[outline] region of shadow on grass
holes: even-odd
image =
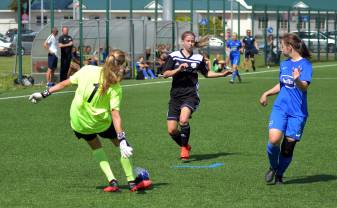
[[[146,194],[146,190],[147,191],[159,188],[159,187],[168,185],[168,183],[153,183],[151,187],[152,188],[149,188],[145,190],[140,190],[136,192],[139,194]],[[121,191],[129,191],[129,186],[127,185],[119,185]],[[96,189],[100,189],[102,190],[107,186],[96,186]]]
[[[191,155],[189,160],[185,162],[201,161],[208,160],[212,159],[219,158],[227,156],[239,154],[240,153],[231,153],[221,152],[217,152],[219,153],[203,154],[193,154]]]
[[[335,175],[320,174],[320,175],[305,176],[301,176],[295,179],[292,179],[284,182],[284,184],[304,184],[309,183],[326,182],[336,180],[337,180],[337,176]]]

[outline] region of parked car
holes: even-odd
[[[209,40],[209,46],[212,47],[217,47],[215,48],[220,47],[224,47],[224,41],[219,38],[215,37],[210,37]]]
[[[0,46],[0,56],[11,56],[15,54],[12,48],[9,48]]]
[[[309,50],[313,51],[314,52],[318,52],[318,44],[319,46],[319,51],[322,52],[334,52],[336,43],[334,39],[327,36],[324,33],[316,31],[305,31],[297,32],[299,31],[295,31],[291,33],[293,33],[299,36],[305,43],[309,48],[309,40],[310,42],[310,46]]]
[[[16,54],[14,52],[14,45],[10,42],[5,39],[1,38],[0,39],[0,56],[8,56]]]
[[[15,29],[10,29],[6,32],[6,36],[10,38],[10,41],[13,41],[15,36],[17,33],[17,28],[13,28]],[[21,33],[23,35],[29,35],[36,36],[38,32],[33,31],[33,30],[22,28]]]
[[[31,54],[32,44],[35,38],[36,34],[32,33],[28,34],[22,34],[21,38],[21,42],[22,46],[21,53],[23,55],[27,55]],[[17,38],[17,35],[14,35],[13,43],[16,47]]]

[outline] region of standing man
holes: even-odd
[[[254,36],[251,35],[251,30],[248,29],[246,32],[246,37],[243,38],[242,42],[245,52],[244,67],[246,70],[247,73],[249,71],[248,66],[249,68],[249,59],[251,60],[253,71],[257,70],[256,69],[255,66],[255,62],[254,55],[258,53],[257,47],[257,43]]]
[[[57,54],[57,41],[56,37],[58,33],[58,29],[55,27],[53,27],[51,33],[46,40],[43,45],[48,51],[48,69],[46,73],[47,88],[49,88],[53,86],[54,85],[53,81],[54,73],[55,69],[56,71],[58,59]]]
[[[59,43],[58,45],[60,49],[61,47],[61,60],[60,79],[60,83],[68,78],[67,76],[71,61],[72,56],[71,52],[72,52],[73,41],[72,37],[68,35],[68,27],[64,26],[63,28],[62,26],[62,34],[59,38]]]

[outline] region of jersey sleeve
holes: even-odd
[[[78,71],[71,76],[70,75],[69,79],[72,85],[73,84],[78,84],[79,78],[85,74],[86,70],[85,71],[86,66],[83,67]]]
[[[309,85],[312,79],[312,65],[311,63],[307,63],[303,65],[301,71],[300,78],[298,78],[302,81],[307,81]]]
[[[46,41],[49,45],[51,42],[52,35],[50,35],[46,40]]]
[[[58,40],[59,43],[63,44],[63,37],[61,35]]]
[[[110,100],[110,110],[118,110],[119,112],[120,108],[120,104],[122,99],[122,89],[120,86],[119,88],[112,90]]]
[[[204,59],[200,62],[200,63],[198,67],[198,71],[200,71],[205,77],[207,75],[208,71],[207,65]]]
[[[165,63],[163,67],[163,72],[167,71],[168,70],[173,70],[174,68],[174,64],[175,64],[172,56],[170,54],[169,56]]]

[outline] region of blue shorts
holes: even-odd
[[[308,117],[304,117],[298,116],[296,117],[287,115],[286,113],[279,109],[277,109],[273,108],[273,109],[270,116],[269,123],[269,129],[277,129],[283,132],[284,135],[297,141],[300,141],[303,131],[307,118]]]
[[[232,54],[231,52],[230,57],[230,61],[231,65],[239,65],[240,63],[240,53],[239,55],[235,54]]]
[[[48,68],[54,70],[57,68],[57,64],[58,60],[57,56],[54,54],[52,54],[48,53]]]

